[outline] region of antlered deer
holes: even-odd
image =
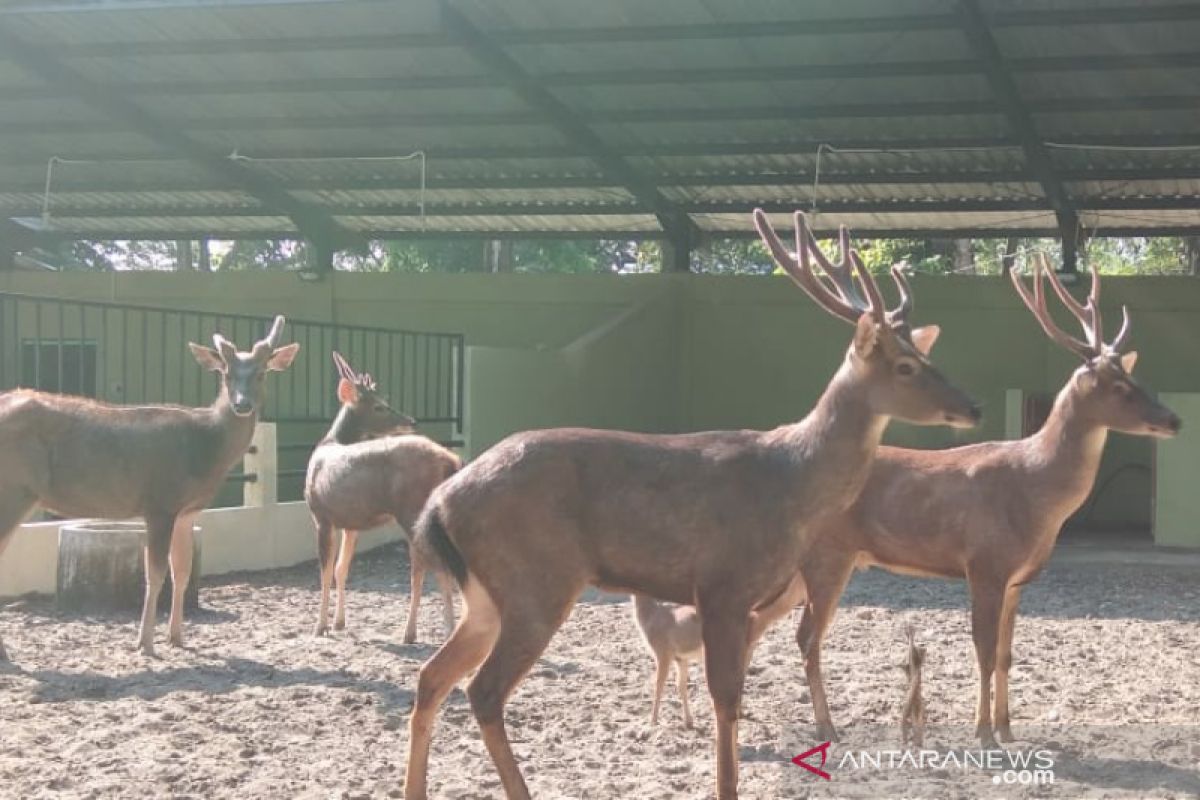
[[[372,376],[356,373],[339,353],[332,353],[341,377],[337,390],[342,406],[326,436],[319,442],[309,461],[305,496],[316,527],[321,586],[321,598],[315,635],[327,633],[330,586],[336,570],[337,600],[334,628],[341,630],[345,624],[345,589],[359,531],[394,521],[400,524],[410,542],[411,600],[404,642],[415,641],[417,617],[426,568],[426,555],[411,543],[411,526],[432,490],[462,465],[458,456],[427,438],[413,433],[415,420],[392,409],[378,392]],[[443,612],[447,636],[454,626],[453,597],[448,577],[435,570],[444,600]],[[334,564],[333,528],[343,528],[340,552]]]
[[[174,585],[168,635],[172,644],[181,645],[183,598],[191,574],[193,520],[214,497],[229,469],[242,458],[250,443],[263,398],[266,372],[287,370],[298,352],[299,344],[278,346],[285,321],[280,315],[266,337],[244,353],[219,334],[214,335],[215,350],[192,343],[188,344],[199,365],[220,374],[220,391],[214,403],[205,409],[173,406],[114,406],[87,399],[17,389],[0,395],[0,551],[29,512],[38,505],[63,516],[115,519],[143,516],[148,531],[145,553],[147,582],[138,645],[148,655],[153,655],[157,603],[169,560]],[[0,643],[0,660],[7,657]]]
[[[688,694],[688,672],[690,662],[702,655],[703,645],[699,615],[694,606],[666,604],[642,594],[634,594],[633,599],[634,616],[642,636],[656,663],[656,668],[651,711],[651,724],[657,724],[659,705],[672,662],[676,665],[678,687],[685,728],[693,727]],[[805,595],[805,589],[798,574],[787,589],[769,604],[752,612],[750,622],[750,644],[747,650],[748,662],[758,641],[775,622],[788,614]]]
[[[501,442],[434,491],[417,525],[417,538],[428,541],[462,584],[467,611],[452,636],[421,670],[411,721],[406,796],[411,800],[426,798],[429,749],[438,708],[456,682],[478,665],[468,690],[472,710],[509,799],[530,797],[504,730],[503,708],[511,692],[534,663],[587,585],[697,606],[708,682],[716,717],[718,795],[725,799],[737,797],[737,723],[752,611],[775,600],[793,580],[813,519],[847,507],[857,494],[887,422],[893,416],[922,424],[974,425],[981,414],[974,402],[945,379],[925,357],[937,333],[935,328],[910,329],[905,318],[912,304],[904,277],[895,272],[903,301],[895,311],[886,311],[879,291],[843,230],[839,265],[822,256],[800,213],[796,215],[796,254],[789,253],[760,210],[754,221],[777,262],[816,303],[855,327],[855,336],[838,371],[813,410],[803,421],[765,432],[743,430],[674,435],[653,435],[601,430],[561,429],[519,433]],[[834,283],[833,289],[812,271],[814,257]],[[869,300],[858,293],[853,268]]]
[[[1092,489],[1108,430],[1160,437],[1172,437],[1182,426],[1177,416],[1155,400],[1130,377],[1138,354],[1122,353],[1130,332],[1127,309],[1121,330],[1110,345],[1103,342],[1099,305],[1100,280],[1093,264],[1091,292],[1086,307],[1074,300],[1042,259],[1036,260],[1032,296],[1016,270],[1010,273],[1015,289],[1051,340],[1078,356],[1083,362],[1061,390],[1041,430],[1026,439],[983,443],[934,452],[882,447],[861,495],[848,511],[822,523],[819,536],[800,564],[810,595],[797,633],[812,696],[819,738],[836,739],[821,675],[820,644],[853,568],[875,565],[899,573],[968,580],[972,611],[972,631],[980,673],[976,734],[985,746],[1012,739],[1007,688],[1012,640],[1021,587],[1035,578],[1048,559],[1064,521],[1077,510]],[[1082,325],[1086,343],[1060,330],[1046,309],[1043,282],[1047,274],[1058,296]],[[992,673],[995,677],[995,730],[990,699]]]

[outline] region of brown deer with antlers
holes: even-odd
[[[1032,295],[1016,270],[1010,274],[1015,289],[1049,338],[1083,361],[1060,392],[1041,430],[1026,439],[983,443],[934,452],[882,447],[859,498],[848,511],[826,521],[800,566],[810,595],[797,634],[811,691],[819,738],[836,739],[821,674],[821,642],[854,567],[877,566],[900,573],[967,580],[970,592],[972,632],[980,671],[976,733],[985,747],[1012,740],[1008,687],[1012,641],[1021,587],[1034,579],[1050,556],[1063,522],[1080,507],[1092,488],[1108,431],[1168,438],[1180,431],[1181,421],[1130,377],[1138,354],[1124,351],[1131,331],[1127,309],[1119,332],[1111,344],[1103,343],[1099,302],[1100,279],[1093,264],[1091,290],[1085,307],[1067,292],[1043,258],[1036,259]],[[1048,276],[1055,293],[1082,325],[1086,342],[1067,334],[1053,320],[1045,304],[1043,278]],[[995,675],[995,705],[993,717],[990,688]]]
[[[147,582],[138,645],[148,655],[153,655],[157,603],[169,561],[174,585],[168,635],[172,644],[181,646],[183,601],[192,566],[194,518],[211,502],[230,468],[243,457],[250,443],[263,400],[266,373],[288,369],[299,349],[299,344],[279,345],[285,318],[279,316],[267,336],[243,353],[219,334],[213,335],[215,350],[196,344],[188,344],[199,365],[221,375],[218,399],[208,408],[169,406],[114,406],[87,399],[19,389],[0,395],[0,552],[18,525],[37,505],[64,516],[115,519],[144,516],[148,534],[145,552]],[[0,643],[0,661],[8,658]]]
[[[459,679],[478,666],[466,693],[508,798],[530,797],[510,745],[503,718],[505,704],[588,584],[698,607],[707,680],[716,718],[717,794],[725,800],[737,797],[738,757],[736,728],[753,611],[775,600],[793,580],[815,519],[848,506],[860,489],[887,421],[893,416],[920,424],[974,425],[981,416],[975,402],[949,383],[926,359],[937,329],[908,327],[911,296],[902,274],[894,273],[902,298],[900,308],[887,312],[878,289],[842,230],[839,265],[822,256],[800,213],[796,215],[796,254],[787,251],[760,210],[754,221],[777,262],[816,303],[855,327],[854,342],[814,410],[802,421],[765,432],[743,430],[674,435],[654,435],[601,430],[563,429],[519,433],[501,442],[434,491],[417,526],[417,535],[437,551],[462,586],[467,611],[452,636],[421,669],[411,721],[405,796],[410,800],[426,798],[429,751],[438,707]],[[836,287],[831,289],[812,269],[815,258]],[[855,283],[855,272],[867,294],[864,300]]]
[[[417,620],[428,556],[412,546],[411,527],[432,489],[461,467],[460,457],[426,437],[414,434],[415,419],[392,409],[378,391],[375,380],[367,373],[357,373],[338,352],[332,353],[340,375],[337,395],[342,405],[327,435],[319,442],[310,459],[304,495],[316,526],[321,587],[320,607],[314,633],[321,636],[327,632],[330,587],[336,572],[337,598],[334,628],[345,628],[345,591],[359,531],[396,521],[410,540],[411,599],[403,642],[415,642]],[[454,627],[453,596],[448,577],[435,569],[444,600],[443,614],[447,636]],[[334,564],[333,528],[342,528],[341,546]]]

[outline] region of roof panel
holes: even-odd
[[[578,231],[644,233],[659,228],[646,197],[657,191],[683,208],[730,213],[693,215],[702,226],[745,233],[747,208],[765,202],[775,209],[813,204],[857,213],[818,216],[879,230],[1032,230],[1055,225],[1048,203],[946,0],[748,0],[735,4],[698,0],[503,0],[458,0],[457,7],[579,118],[600,142],[526,103],[441,30],[437,0],[220,3],[210,0],[28,3],[0,10],[0,26],[83,74],[80,82],[48,86],[0,56],[0,208],[28,216],[39,215],[48,158],[104,162],[56,164],[50,197],[52,223],[90,231],[179,232],[217,224],[227,233],[292,231],[288,218],[266,208],[222,169],[204,168],[132,128],[131,120],[79,102],[79,83],[142,84],[127,95],[137,106],[213,155],[237,154],[244,174],[276,185],[355,231],[463,231],[484,235]],[[1199,224],[1188,204],[1200,196],[1200,149],[1145,150],[1128,147],[1200,143],[1200,60],[1192,58],[1200,17],[1174,0],[1141,3],[1058,0],[1034,5],[984,0],[986,13],[1061,180],[1084,207],[1121,207],[1085,218],[1160,228]],[[417,150],[429,152],[422,197],[420,161],[399,159]],[[612,164],[621,153],[650,191]],[[1053,145],[1088,142],[1115,149],[1082,150]],[[1145,60],[1167,55],[1169,69]],[[421,197],[434,215],[420,216]]]

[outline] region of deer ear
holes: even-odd
[[[359,396],[356,388],[352,382],[345,378],[342,378],[338,385],[337,395],[339,402],[349,405],[357,402]]]
[[[220,355],[213,349],[194,343],[189,342],[188,346],[197,362],[206,370],[222,372],[225,370],[226,366]]]
[[[861,358],[868,358],[877,343],[878,331],[877,324],[869,313],[864,313],[858,318],[853,344],[854,350]]]
[[[940,327],[936,325],[928,325],[911,330],[911,337],[913,344],[920,353],[927,356],[940,335]]]
[[[298,353],[300,347],[300,343],[292,343],[281,348],[274,350],[267,363],[266,370],[273,371],[284,371],[290,366]]]
[[[1132,374],[1135,365],[1137,361],[1138,355],[1137,351],[1130,351],[1120,356],[1120,362],[1122,367],[1127,374]]]

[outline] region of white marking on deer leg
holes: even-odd
[[[358,531],[344,529],[336,569],[337,593],[337,605],[334,624],[335,629],[340,630],[345,628],[346,585],[357,542]]]
[[[410,590],[410,605],[402,643],[409,644],[416,642],[416,632],[418,616],[424,582],[425,568],[414,553],[411,557],[410,579],[411,583]]]
[[[177,519],[174,529],[169,559],[172,581],[172,604],[169,622],[169,642],[175,646],[182,646],[182,622],[187,588],[190,582],[193,565],[193,555],[194,537],[193,526],[195,515]]]

